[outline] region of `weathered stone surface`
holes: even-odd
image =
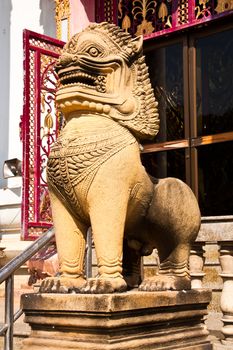
[[[190,289],[191,285],[188,264],[190,245],[196,239],[200,225],[200,212],[195,196],[186,184],[176,178],[153,179],[147,174],[141,163],[140,154],[140,141],[154,138],[159,130],[158,103],[155,98],[142,50],[142,37],[133,38],[114,24],[104,23],[92,23],[85,30],[73,36],[66,45],[56,65],[59,82],[56,98],[56,105],[62,111],[66,124],[55,143],[51,147],[47,165],[47,179],[55,228],[60,270],[60,277],[48,279],[42,282],[40,292],[67,292],[73,288],[76,292],[103,293],[121,292],[137,286],[144,291]],[[83,272],[86,243],[86,233],[89,226],[92,228],[98,267],[98,278],[86,281]],[[141,257],[150,255],[156,247],[160,260],[159,273],[142,281],[141,270]]]
[[[30,336],[24,342],[23,350],[56,350],[60,349],[79,350],[89,349],[94,350],[153,350],[157,349],[178,350],[208,350],[213,349],[207,339],[208,333],[202,319],[206,315],[211,293],[207,290],[192,290],[188,291],[146,292],[133,291],[119,294],[86,295],[74,294],[26,294],[22,296],[21,304],[25,314],[25,321],[29,323],[32,329]]]
[[[232,345],[230,344],[225,344],[220,341],[217,341],[213,343],[213,350],[233,350],[233,343]]]
[[[233,238],[232,234],[233,230],[233,220],[232,216],[228,217],[210,217],[202,218],[202,222],[200,230],[198,234],[197,240],[199,241],[210,242],[214,242],[224,240],[222,241],[227,241],[227,240],[231,241]]]

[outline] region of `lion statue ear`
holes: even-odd
[[[135,54],[139,54],[142,50],[143,46],[143,37],[141,34],[140,36],[136,36],[138,37],[132,39],[131,42],[133,45],[133,51]]]
[[[138,37],[130,39],[128,42],[126,42],[121,51],[122,56],[128,61],[131,61],[135,59],[135,56],[142,54],[143,42],[143,38],[142,36],[138,36]]]

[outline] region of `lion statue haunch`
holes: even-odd
[[[56,101],[66,120],[66,124],[51,150],[47,166],[47,178],[50,194],[60,268],[60,277],[46,279],[41,283],[40,292],[65,292],[72,290],[82,293],[105,293],[120,292],[137,287],[143,291],[190,289],[190,282],[188,263],[190,245],[196,238],[200,225],[200,212],[194,195],[187,185],[175,178],[161,179],[153,183],[141,163],[139,144],[141,140],[154,137],[159,129],[159,118],[157,106],[142,51],[142,37],[133,38],[115,25],[104,23],[98,24],[94,23],[73,37],[65,46],[63,52],[56,65],[59,81]],[[98,277],[86,281],[83,273],[87,229],[91,224],[98,263]],[[160,260],[159,271],[155,276],[141,281],[141,256],[150,255],[155,247],[158,251]]]

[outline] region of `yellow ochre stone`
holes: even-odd
[[[200,212],[195,196],[187,185],[178,179],[172,178],[159,179],[153,182],[141,164],[139,143],[143,140],[154,138],[159,131],[159,117],[158,110],[142,50],[142,37],[133,38],[115,25],[106,23],[93,23],[80,33],[74,35],[66,45],[56,65],[56,69],[59,79],[59,85],[56,96],[56,102],[67,123],[52,147],[47,166],[47,177],[50,195],[60,268],[60,277],[46,279],[41,283],[40,293],[57,292],[95,293],[95,294],[121,292],[137,287],[142,291],[154,291],[190,289],[190,280],[188,264],[191,243],[196,239],[200,225]],[[87,230],[90,225],[92,228],[98,266],[98,277],[86,280],[83,272]],[[157,247],[161,265],[157,274],[143,281],[141,275],[141,256],[148,255]]]

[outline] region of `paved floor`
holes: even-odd
[[[30,331],[30,327],[26,324],[24,322],[24,316],[22,315],[16,322],[14,326],[14,350],[21,350],[22,348],[22,343],[24,338],[28,335]],[[15,282],[14,305],[14,312],[18,311],[20,307],[20,300],[21,294],[26,293],[32,292],[33,290],[31,288],[27,287],[28,276],[23,275],[25,276],[15,278]],[[5,287],[3,282],[0,286],[0,327],[3,322],[4,322],[5,308]],[[0,350],[4,349],[4,339],[1,335],[0,338]]]
[[[23,343],[23,338],[15,337],[14,340],[13,347],[14,345],[14,350],[22,350],[22,345],[23,347],[22,341]],[[0,337],[0,349],[4,349],[4,341],[2,337]]]

